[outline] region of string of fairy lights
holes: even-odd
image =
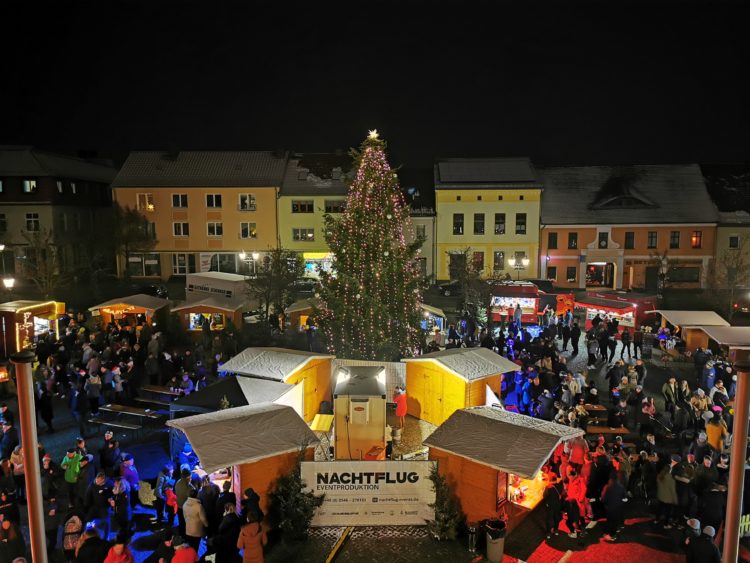
[[[389,360],[396,356],[412,356],[420,343],[419,308],[424,281],[417,264],[418,243],[408,243],[405,230],[409,224],[409,211],[400,189],[396,173],[389,166],[385,152],[386,146],[375,131],[371,131],[356,156],[357,171],[351,183],[345,211],[339,219],[327,216],[325,237],[332,254],[332,273],[321,273],[320,307],[318,322],[328,342],[329,351],[341,357],[356,359]]]

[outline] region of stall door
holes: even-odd
[[[439,425],[451,416],[455,411],[466,407],[466,385],[464,381],[457,377],[447,374],[442,377],[443,385],[441,396],[441,412]]]
[[[309,370],[302,380],[304,395],[304,403],[305,419],[307,422],[311,421],[318,412],[319,408],[317,393],[316,370]]]

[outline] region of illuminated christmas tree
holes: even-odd
[[[405,230],[411,227],[408,208],[400,190],[397,176],[387,162],[384,142],[372,130],[358,152],[354,154],[357,173],[352,180],[345,210],[340,219],[327,215],[325,237],[332,254],[332,272],[321,272],[320,309],[317,314],[318,322],[331,353],[343,358],[389,361],[414,354],[421,340],[419,303],[425,280],[421,275],[416,258],[422,241],[406,242]]]

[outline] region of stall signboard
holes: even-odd
[[[434,517],[434,510],[429,505],[435,503],[435,493],[429,475],[435,461],[335,461],[331,462],[302,462],[301,476],[309,491],[318,495],[325,494],[324,502],[317,510],[311,523],[315,526],[423,525]]]

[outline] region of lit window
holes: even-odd
[[[314,241],[314,228],[294,228],[293,230],[292,237],[294,241]]]
[[[314,213],[314,204],[312,200],[292,200],[292,213]]]
[[[154,205],[153,193],[138,193],[136,203],[137,201],[137,209],[143,211],[153,212],[155,208]]]
[[[253,239],[257,238],[256,223],[246,222],[240,222],[240,239]]]
[[[37,184],[36,180],[28,179],[24,179],[23,182],[23,192],[26,193],[35,193],[37,189]]]
[[[496,272],[502,272],[505,268],[505,256],[504,251],[494,251],[493,256],[493,270]]]
[[[172,208],[188,208],[188,194],[172,194]]]
[[[175,237],[185,237],[189,236],[189,222],[174,222],[173,225],[173,233]]]
[[[223,237],[223,222],[208,222],[207,227],[208,237]]]
[[[222,194],[206,194],[206,206],[209,208],[222,208]]]
[[[495,213],[494,228],[494,234],[499,235],[505,234],[506,217],[505,213]]]
[[[256,211],[256,199],[254,194],[245,193],[247,194],[239,194],[239,210],[244,211]]]
[[[463,235],[464,229],[464,213],[453,213],[453,235]]]
[[[702,231],[693,231],[691,237],[691,247],[694,249],[700,249],[702,246]]]

